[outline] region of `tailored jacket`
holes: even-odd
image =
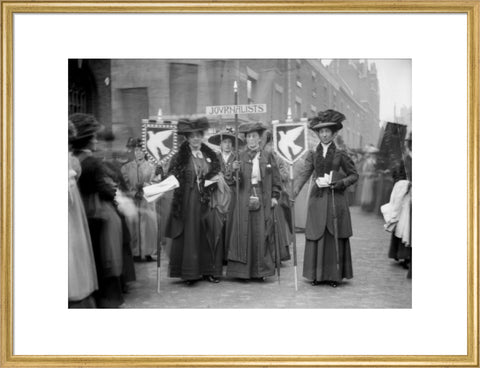
[[[240,168],[239,178],[240,178],[238,201],[239,209],[237,213],[236,203],[232,213],[233,220],[228,255],[229,260],[245,263],[247,262],[247,248],[249,233],[248,229],[249,219],[249,198],[252,192],[251,180],[253,164],[247,148],[239,154]],[[259,164],[261,177],[261,193],[257,193],[262,200],[260,211],[264,224],[259,234],[260,243],[265,242],[267,235],[266,230],[272,220],[271,198],[273,197],[278,199],[281,191],[281,180],[275,160],[272,154],[267,151],[261,151],[259,160]],[[231,199],[235,202],[235,197]],[[239,229],[239,236],[237,235]]]
[[[315,151],[308,151],[304,165],[294,179],[294,194],[298,194],[305,183],[313,173],[313,179],[315,180],[319,177],[323,177],[325,173],[329,174],[333,170],[333,182],[339,182],[340,188],[334,190],[334,199],[337,218],[337,230],[338,238],[347,238],[352,236],[352,232],[351,219],[347,199],[344,192],[347,187],[355,183],[358,179],[358,174],[354,164],[346,152],[337,148],[333,141],[328,148],[325,159],[323,156],[323,147],[320,142]],[[333,219],[333,213],[332,188],[319,188],[314,181],[308,202],[307,216],[305,233],[307,240],[315,241],[319,239],[323,236],[326,229],[333,235],[334,234]]]

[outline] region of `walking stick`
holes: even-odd
[[[272,211],[273,223],[273,236],[274,246],[275,256],[275,260],[277,271],[277,277],[279,285],[280,283],[280,267],[281,263],[280,258],[280,248],[279,244],[277,240],[276,233],[277,223],[275,214],[276,208],[277,207],[273,207]]]
[[[138,242],[139,252],[140,262],[142,258],[141,241],[141,203],[142,199],[141,198],[137,198],[137,202],[138,222]],[[139,168],[139,164],[137,161],[137,192],[138,190],[138,186],[140,182]]]
[[[157,293],[160,294],[160,278],[161,272],[160,272],[161,254],[161,242],[158,241],[158,238],[157,240]]]
[[[236,201],[237,223],[237,248],[240,243],[240,217],[239,194],[239,170],[238,167],[235,171],[236,179]],[[238,114],[234,114],[235,120],[235,150],[236,160],[239,160],[238,137]],[[234,81],[234,104],[237,105],[238,103],[238,90],[237,81]]]
[[[290,170],[291,192],[291,197],[292,201],[290,201],[291,211],[292,221],[293,243],[293,254],[294,268],[294,272],[295,290],[298,291],[297,265],[297,255],[296,242],[295,219],[294,196],[294,183],[293,178],[294,180],[293,171],[293,164],[290,164]]]
[[[331,186],[332,200],[332,212],[333,222],[334,238],[336,254],[336,265],[337,273],[340,280],[341,278],[340,271],[340,267],[339,262],[340,264],[339,255],[338,233],[338,226],[336,209],[335,202],[334,188],[332,187]],[[331,178],[333,173],[331,171]]]

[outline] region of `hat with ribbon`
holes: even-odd
[[[234,129],[231,127],[227,127],[227,128],[213,135],[208,138],[208,142],[215,145],[220,145],[223,140],[226,139],[231,139],[233,145],[235,145],[235,139],[236,137]],[[240,146],[244,144],[244,139],[240,136],[238,136],[239,147]]]
[[[328,127],[334,132],[335,132],[343,128],[342,122],[346,119],[344,114],[334,110],[330,109],[329,110],[321,111],[314,117],[309,120],[309,125],[310,129],[314,130],[318,130],[322,128]]]
[[[207,118],[203,117],[194,120],[184,119],[178,121],[178,125],[177,126],[178,128],[177,133],[180,134],[186,134],[198,131],[203,131],[207,130],[210,126],[210,125]]]
[[[266,129],[267,131],[267,126],[262,122],[258,121],[260,122],[249,122],[243,123],[239,125],[239,132],[245,134],[245,135],[252,132],[257,132],[261,135]]]

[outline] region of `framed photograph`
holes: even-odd
[[[1,367],[294,366],[479,366],[478,312],[479,24],[480,4],[476,1],[204,2],[116,2],[2,1],[2,96]]]

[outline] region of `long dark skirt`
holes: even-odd
[[[339,273],[337,272],[336,261],[336,253],[334,237],[325,229],[324,236],[316,241],[306,240],[304,257],[303,276],[309,280],[326,281],[335,281],[339,282],[343,279],[349,279],[353,278],[353,274],[351,252],[349,238],[342,238],[338,239],[339,247]]]
[[[260,230],[260,226],[265,226],[265,221],[260,211],[252,211],[249,213],[248,234],[249,234],[247,248],[247,263],[228,261],[227,270],[227,276],[245,279],[258,278],[272,276],[275,274],[275,264],[272,250],[268,245],[266,239],[259,236]]]
[[[199,192],[197,187],[193,186],[189,201],[186,207],[184,227],[182,234],[172,240],[169,269],[169,276],[175,278],[180,278],[186,280],[195,280],[199,279],[204,275],[212,275],[217,277],[222,275],[223,247],[217,246],[215,250],[210,249],[206,234],[204,223],[207,213],[210,209],[201,205]]]
[[[388,257],[397,260],[410,260],[411,258],[411,247],[407,247],[402,243],[402,239],[399,238],[392,234],[389,251],[388,253]]]

